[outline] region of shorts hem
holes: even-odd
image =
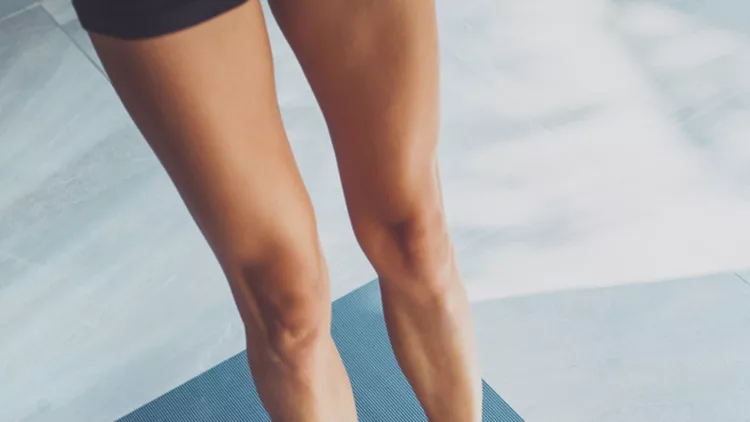
[[[74,0],[73,4],[82,27],[89,32],[127,40],[132,40],[152,38],[177,32],[197,25],[212,19],[245,3],[248,0],[180,0],[168,2],[160,5],[158,0],[145,0],[152,4],[139,8],[136,0],[125,0],[121,2],[116,2],[104,0]],[[142,10],[147,6],[149,10]]]

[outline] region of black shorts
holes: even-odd
[[[243,4],[247,0],[73,0],[73,4],[83,28],[91,32],[123,39],[136,39],[149,38],[178,31],[201,23]]]

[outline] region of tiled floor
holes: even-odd
[[[47,11],[57,24],[69,37],[86,55],[98,68],[102,68],[101,63],[96,53],[86,32],[81,26],[70,0],[41,0],[41,4],[44,10]]]
[[[742,0],[693,1],[657,0],[468,0],[459,6],[439,0],[443,66],[443,122],[441,162],[451,227],[468,288],[475,302],[488,380],[530,421],[746,421],[750,410],[734,402],[748,387],[729,373],[748,375],[747,345],[737,323],[746,320],[747,284],[732,276],[671,283],[586,290],[750,268],[750,141],[750,12]],[[110,421],[242,349],[241,327],[218,268],[167,179],[112,92],[67,0],[49,0],[18,14],[31,3],[14,0],[0,4],[0,414],[0,421]],[[320,113],[295,61],[277,28],[271,25],[280,101],[293,147],[316,208],[336,298],[375,276],[355,244],[345,212],[332,154]]]
[[[0,3],[0,18],[13,15],[29,7],[31,7],[37,2],[34,0],[5,0]]]
[[[485,375],[488,381],[528,421],[585,422],[626,422],[637,421],[660,422],[746,422],[750,416],[750,286],[733,274],[664,282],[531,296],[484,302],[474,305]]]

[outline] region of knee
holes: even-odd
[[[245,265],[242,271],[242,284],[247,292],[240,307],[246,308],[243,317],[245,324],[249,348],[266,357],[290,367],[297,368],[302,367],[311,360],[315,353],[330,334],[330,304],[325,266],[319,254],[304,254],[288,251],[275,254],[273,258],[260,263],[256,262]]]
[[[453,249],[448,232],[441,204],[424,203],[413,207],[402,218],[395,220],[380,219],[370,223],[368,227],[360,231],[358,237],[362,246],[379,275],[382,283],[400,283],[398,291],[412,291],[421,295],[428,293],[439,294],[444,292],[451,279],[454,268]]]

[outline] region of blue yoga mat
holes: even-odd
[[[332,333],[351,379],[360,422],[415,422],[427,420],[413,392],[398,366],[390,346],[383,318],[378,282],[373,282],[333,302],[333,312]],[[245,351],[231,358],[120,419],[120,422],[260,422],[270,421],[258,397],[249,372]],[[484,383],[484,422],[524,422],[493,389]]]

